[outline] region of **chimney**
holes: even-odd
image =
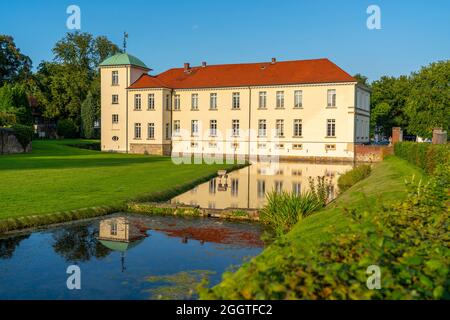
[[[202,65],[203,68],[207,66],[207,62],[205,60],[204,62],[203,60]]]
[[[276,62],[276,58],[272,58],[271,60],[271,64],[275,64]]]
[[[190,63],[184,63],[184,72],[188,72],[190,69]]]

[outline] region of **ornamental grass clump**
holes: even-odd
[[[312,192],[306,192],[298,195],[294,193],[284,192],[286,191],[279,192],[273,191],[267,194],[267,203],[261,211],[260,214],[260,221],[263,223],[268,225],[273,228],[277,236],[287,233],[294,225],[305,217],[311,214],[324,206],[323,202]]]

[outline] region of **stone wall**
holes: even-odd
[[[171,145],[169,144],[132,144],[134,143],[130,144],[130,153],[142,154],[159,155],[170,156],[171,154]]]
[[[16,137],[11,129],[4,128],[0,128],[0,154],[9,154],[29,152],[33,149],[32,148],[31,143],[24,149]]]
[[[378,162],[383,161],[385,156],[393,154],[393,147],[391,146],[364,145],[363,145],[355,145],[355,162]]]

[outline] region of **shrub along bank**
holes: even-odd
[[[225,273],[222,283],[212,289],[200,288],[200,296],[204,299],[449,299],[449,262],[450,255],[448,231],[449,224],[448,195],[450,181],[448,169],[442,166],[433,177],[420,180],[421,172],[406,162],[393,156],[374,166],[373,172],[368,178],[355,184],[331,205],[297,224],[291,232],[277,241],[235,273]],[[375,265],[381,269],[380,290],[369,290],[366,284],[368,278],[367,267]],[[411,179],[408,185],[404,185],[405,178]]]
[[[394,151],[395,155],[406,160],[415,165],[423,169],[429,174],[433,174],[436,167],[440,164],[447,165],[445,166],[450,167],[450,144],[442,145],[435,145],[427,143],[403,142],[394,144]]]

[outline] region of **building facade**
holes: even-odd
[[[354,144],[369,143],[370,91],[347,73],[327,59],[306,60],[278,62],[274,59],[270,62],[245,64],[211,65],[203,64],[192,68],[187,62],[182,68],[171,69],[156,76],[148,75],[150,69],[140,60],[128,54],[119,54],[104,61],[101,65],[101,141],[103,151],[156,154],[160,155],[181,154],[202,154],[210,156],[226,155],[295,157],[309,159],[354,160]]]

